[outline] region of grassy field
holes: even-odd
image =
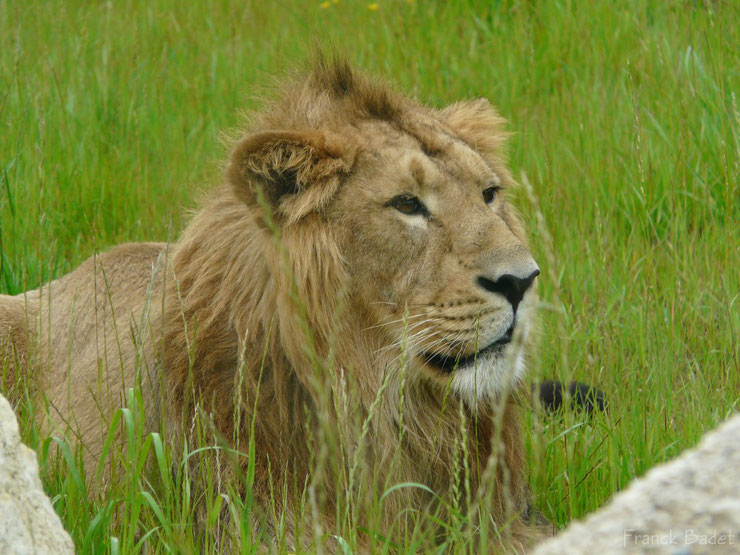
[[[274,76],[302,62],[315,44],[330,44],[363,68],[391,79],[407,92],[435,106],[477,96],[487,96],[511,123],[511,167],[523,186],[515,199],[530,227],[533,249],[542,269],[542,340],[532,375],[597,383],[608,395],[611,412],[586,420],[575,413],[552,419],[532,412],[526,416],[531,486],[539,509],[560,527],[597,508],[644,471],[680,453],[739,407],[740,391],[740,271],[740,3],[720,1],[547,2],[483,1],[275,2],[53,2],[0,0],[0,293],[17,293],[67,272],[95,251],[123,241],[175,239],[198,192],[219,182],[225,154],[220,135],[239,124],[240,112],[257,106],[260,89]],[[19,408],[27,441],[39,451],[46,488],[81,552],[137,552],[143,538],[155,539],[156,551],[197,549],[186,528],[191,519],[185,495],[169,483],[164,502],[144,491],[134,463],[128,486],[112,490],[106,499],[90,499],[69,460],[47,457],[49,442],[38,436],[30,422],[33,406]],[[157,436],[140,439],[140,450],[157,449]],[[128,421],[135,436],[136,417]]]

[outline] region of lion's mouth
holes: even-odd
[[[514,325],[511,325],[506,331],[502,337],[476,352],[469,355],[464,355],[460,354],[454,355],[445,355],[434,353],[420,353],[420,356],[424,359],[426,363],[445,373],[450,373],[456,369],[465,367],[472,364],[489,354],[496,353],[501,353],[512,340]]]

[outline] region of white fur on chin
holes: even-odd
[[[529,331],[528,321],[520,321],[517,325],[521,327],[521,340],[513,341],[502,351],[496,351],[483,355],[467,365],[454,369],[451,381],[451,390],[472,408],[483,402],[489,403],[496,400],[503,392],[514,388],[521,383],[526,373],[526,357],[523,346]]]

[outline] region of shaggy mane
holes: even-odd
[[[475,491],[492,450],[493,414],[474,414],[422,381],[384,383],[387,360],[376,356],[388,347],[374,340],[361,315],[345,312],[347,277],[337,245],[337,230],[329,229],[318,217],[306,216],[299,225],[283,230],[278,248],[274,237],[242,201],[255,203],[254,182],[264,179],[278,183],[280,194],[291,198],[297,190],[282,185],[281,179],[295,180],[299,188],[327,158],[335,160],[334,147],[304,130],[351,129],[362,120],[378,120],[417,138],[428,151],[438,148],[433,134],[452,133],[442,122],[446,115],[464,131],[453,138],[489,148],[492,163],[500,166],[501,120],[486,102],[452,106],[449,113],[435,112],[395,92],[388,84],[359,75],[345,62],[320,59],[308,75],[292,77],[279,89],[278,97],[253,119],[246,137],[235,149],[227,175],[233,187],[219,189],[187,228],[175,247],[167,290],[164,343],[165,365],[172,398],[187,420],[198,403],[209,412],[219,432],[241,445],[247,445],[249,428],[243,418],[258,406],[255,430],[257,475],[267,484],[270,469],[281,469],[276,487],[287,487],[289,500],[311,472],[312,455],[331,445],[331,461],[346,461],[331,469],[322,484],[324,501],[330,505],[342,489],[349,488],[347,465],[357,448],[363,453],[363,481],[383,487],[403,481],[423,483],[446,496],[461,452],[470,454],[466,476]],[[508,520],[514,507],[526,506],[525,466],[516,406],[506,404],[499,440],[505,444],[490,508],[499,523]],[[427,492],[409,487],[386,500],[385,527],[407,507],[426,507],[434,501]],[[372,431],[365,444],[355,444],[362,423],[370,414]],[[291,169],[285,177],[274,167],[310,167],[305,175]],[[373,409],[378,392],[385,389],[379,408]],[[352,376],[360,374],[369,383],[352,383]],[[514,526],[514,536],[519,542],[526,534]],[[466,446],[461,445],[460,430],[466,429]],[[315,435],[319,429],[335,439]],[[399,435],[399,421],[404,422],[405,432]],[[236,399],[235,407],[223,399]]]

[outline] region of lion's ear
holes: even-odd
[[[499,115],[486,98],[455,103],[442,110],[442,119],[461,139],[478,152],[488,161],[492,158],[499,159],[504,155],[504,145],[508,136],[505,126],[505,119]]]
[[[227,170],[227,176],[238,196],[253,208],[260,208],[258,199],[260,190],[273,213],[281,220],[296,221],[310,212],[324,207],[336,190],[342,178],[348,174],[352,166],[354,154],[351,148],[337,136],[327,132],[310,130],[306,131],[268,130],[248,135],[239,141],[233,150]]]

